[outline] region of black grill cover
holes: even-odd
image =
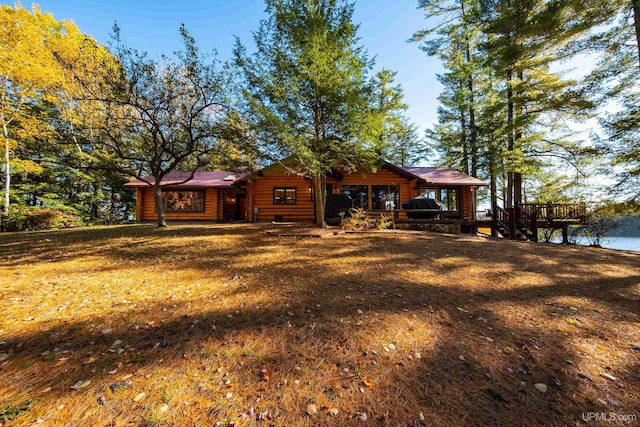
[[[402,203],[402,208],[405,210],[409,210],[418,209],[423,210],[425,209],[434,210],[434,212],[407,212],[408,217],[412,219],[434,219],[440,215],[441,206],[439,202],[435,199],[427,198],[419,196],[413,199],[406,201]]]
[[[348,210],[353,207],[353,201],[349,195],[343,194],[328,194],[326,199],[325,212],[325,218],[329,219],[334,218],[338,218],[341,212],[344,212],[348,214]]]

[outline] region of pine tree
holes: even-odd
[[[288,165],[292,171],[313,179],[315,188],[316,224],[324,227],[324,214],[327,173],[337,166],[347,171],[365,165],[375,168],[384,143],[384,119],[389,109],[385,102],[397,103],[379,92],[367,75],[373,64],[362,47],[358,45],[357,26],[352,21],[354,5],[343,0],[268,0],[266,10],[269,15],[254,36],[257,52],[250,57],[238,40],[235,50],[236,65],[242,70],[245,80],[245,94],[252,131],[273,160],[286,157],[294,160]],[[384,87],[389,76],[384,76]]]
[[[640,0],[618,0],[603,7],[598,19],[591,22],[593,26],[600,25],[606,29],[595,33],[584,43],[587,50],[599,54],[601,59],[594,70],[587,78],[588,88],[596,104],[603,106],[599,121],[604,131],[604,136],[596,138],[597,145],[606,153],[610,162],[610,167],[616,180],[612,192],[634,203],[640,202],[640,133]]]

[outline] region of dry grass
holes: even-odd
[[[613,251],[418,233],[341,234],[324,237],[280,237],[265,233],[272,225],[193,225],[157,229],[152,226],[129,226],[0,235],[0,425],[89,426],[300,426],[383,425],[396,426],[583,425],[582,413],[601,412],[640,416],[640,255]],[[538,390],[534,384],[546,384],[546,394]]]

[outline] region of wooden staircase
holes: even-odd
[[[538,241],[538,232],[536,211],[530,211],[517,202],[513,208],[504,209],[495,204],[493,210],[493,218],[492,235],[497,236],[501,236],[508,239],[519,240]]]

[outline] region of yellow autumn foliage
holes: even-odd
[[[54,138],[55,130],[47,120],[47,109],[55,108],[62,119],[72,130],[80,123],[90,123],[99,117],[99,104],[78,102],[87,98],[84,88],[80,85],[81,77],[91,75],[93,81],[99,82],[101,73],[113,71],[111,67],[105,67],[104,64],[116,64],[115,60],[106,48],[97,44],[90,36],[83,34],[71,20],[57,21],[51,13],[43,13],[36,4],[28,11],[19,2],[12,7],[7,5],[0,6],[0,62],[1,66],[0,81],[3,91],[0,97],[0,123],[3,135],[3,160],[5,172],[5,205],[8,205],[8,194],[11,168],[23,172],[37,172],[39,167],[36,163],[22,161],[14,157],[15,150],[22,141],[33,139],[47,140]]]

